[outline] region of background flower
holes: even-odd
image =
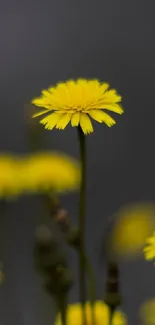
[[[92,80],[78,79],[77,81],[71,80],[66,82],[58,83],[55,87],[51,87],[46,90],[42,90],[42,95],[39,97],[32,100],[32,104],[33,104],[39,107],[44,107],[44,110],[37,113],[32,117],[40,116],[49,113],[51,113],[39,121],[46,127],[44,128],[51,130],[55,127],[62,130],[71,122],[71,125],[74,127],[80,125],[85,135],[93,132],[93,127],[91,122],[90,117],[100,123],[104,123],[110,127],[115,124],[115,120],[106,113],[105,110],[109,110],[118,114],[122,114],[124,109],[120,106],[121,96],[117,94],[116,90],[113,89],[109,90],[109,85],[106,83],[101,83],[97,80]]]
[[[142,324],[151,325],[155,325],[155,298],[153,298],[145,302],[141,305],[140,310],[139,312],[142,323]]]
[[[18,162],[16,158],[12,155],[7,155],[3,154],[5,155],[0,155],[0,198],[12,198],[17,195],[20,194],[20,184],[19,177]]]
[[[66,155],[53,152],[41,152],[39,153],[32,154],[22,159],[20,163],[20,167],[21,187],[24,192],[30,192],[47,191],[52,190],[57,193],[61,193],[67,191],[71,191],[79,188],[80,180],[80,167],[77,162],[73,159]]]
[[[109,325],[109,309],[107,305],[103,302],[98,300],[95,304],[94,310],[96,318],[96,325]],[[69,305],[67,311],[67,325],[82,325],[82,312],[81,305],[79,304],[72,304],[74,305]],[[115,311],[113,318],[112,325],[126,325],[127,321],[125,316],[122,312],[118,311]],[[89,303],[87,303],[85,309],[86,307],[86,314],[87,324],[92,325],[91,314],[91,307]],[[61,321],[60,314],[58,314],[55,325],[62,325]]]
[[[146,242],[146,246],[144,248],[144,253],[146,260],[155,260],[155,231],[152,236],[148,238],[147,238]]]
[[[116,220],[114,227],[111,234],[111,242],[112,248],[116,254],[122,256],[131,257],[136,256],[141,253],[144,247],[145,243],[147,237],[151,235],[155,225],[154,219],[155,213],[155,204],[134,204],[124,208],[120,210],[116,216],[115,220]]]

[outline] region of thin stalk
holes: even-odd
[[[95,286],[96,288],[95,283],[95,278],[93,270],[86,255],[84,256],[85,262],[85,268],[87,272],[88,276],[89,291],[89,295],[91,304],[91,311],[92,321],[92,325],[95,325],[96,323],[94,307],[95,307],[96,295]]]
[[[111,308],[110,306],[109,310],[110,309],[109,321],[109,325],[112,325],[113,321],[112,323],[113,319],[113,315],[115,310],[115,308]]]
[[[61,318],[61,324],[63,325],[67,325],[67,321],[66,306],[66,299],[65,295],[64,295],[60,293],[60,294],[57,298],[57,303],[58,311],[60,312]]]
[[[108,264],[107,280],[106,285],[106,295],[104,300],[107,305],[108,305],[109,309],[109,325],[112,325],[113,321],[113,316],[116,309],[120,304],[121,300],[119,288],[119,273],[118,266],[116,262],[117,261],[110,261],[109,259]]]
[[[95,325],[94,304],[95,306],[96,296],[96,291],[95,278],[94,274],[93,269],[86,254],[84,254],[84,260],[85,272],[87,273],[88,277],[88,292],[90,299],[91,305],[92,321],[92,325]],[[59,207],[60,205],[59,199],[52,196],[52,201],[56,203],[56,207]],[[48,199],[47,200],[46,204],[47,202],[51,211],[51,202],[48,196],[44,198]],[[79,248],[77,251],[79,252]],[[72,227],[71,228],[72,230]],[[77,247],[76,248],[77,250]]]
[[[86,154],[85,141],[85,137],[80,127],[78,127],[78,133],[80,146],[81,166],[81,180],[80,193],[79,214],[79,237],[80,241],[79,254],[79,275],[80,295],[80,299],[82,306],[83,325],[86,325],[86,315],[85,311],[86,293],[85,269],[85,261],[84,257],[85,247],[84,238],[85,240],[85,204],[86,206],[85,199],[86,179]]]

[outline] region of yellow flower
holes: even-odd
[[[111,238],[112,242],[112,246],[116,254],[125,256],[130,257],[137,256],[137,254],[141,253],[143,248],[145,244],[146,239],[152,232],[154,228],[154,221],[153,217],[155,214],[155,205],[136,204],[138,205],[133,205],[125,208],[121,210],[116,217],[116,223],[112,232]]]
[[[94,310],[96,319],[96,325],[109,325],[109,309],[107,305],[103,302],[98,300],[95,304]],[[69,305],[67,309],[67,325],[81,325],[83,324],[82,319],[82,313],[81,304],[77,304]],[[115,311],[113,318],[112,325],[126,325],[127,321],[125,316],[122,312],[118,311]],[[86,313],[87,325],[92,325],[91,312],[91,308],[90,303],[86,303]],[[62,325],[60,314],[58,314],[55,324],[56,325]]]
[[[155,260],[155,231],[153,234],[153,236],[152,236],[148,238],[147,238],[146,242],[146,246],[144,248],[144,253],[146,260]]]
[[[67,125],[71,122],[72,127],[76,127],[80,125],[85,135],[93,132],[93,127],[91,122],[90,117],[100,123],[105,123],[109,128],[115,124],[115,120],[111,117],[105,112],[107,110],[118,114],[122,114],[124,109],[120,106],[121,96],[117,94],[116,90],[112,89],[109,90],[109,84],[105,83],[101,83],[97,80],[91,80],[79,79],[75,81],[71,80],[66,82],[58,83],[55,87],[51,87],[46,90],[42,90],[42,95],[39,97],[32,100],[32,104],[45,109],[33,115],[35,117],[43,115],[48,113],[48,115],[42,119],[41,119],[40,123],[44,125],[46,129],[52,130],[54,127],[58,129],[64,130]]]
[[[66,191],[74,190],[78,188],[80,183],[80,169],[78,163],[73,159],[64,154],[60,154],[53,152],[39,152],[41,153],[36,153],[29,156],[21,161],[21,168],[20,172],[21,176],[21,186],[23,191],[32,192],[41,191],[52,190],[57,193],[60,193]]]
[[[153,298],[145,302],[141,305],[139,314],[143,324],[151,325],[155,325],[155,298]]]
[[[20,191],[19,180],[18,169],[18,165],[17,161],[13,156],[5,155],[1,155],[0,158],[0,196],[1,198],[5,198],[9,197],[12,198],[17,195],[18,195]]]

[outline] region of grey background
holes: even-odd
[[[87,167],[88,177],[87,198],[89,202],[87,209],[87,240],[88,252],[91,257],[98,278],[98,299],[102,294],[104,289],[105,269],[99,266],[98,257],[96,253],[100,246],[104,227],[106,223],[106,217],[118,209],[121,205],[135,201],[154,201],[155,164],[154,145],[154,129],[155,109],[154,105],[155,73],[155,2],[151,0],[110,0],[106,1],[96,0],[67,0],[23,1],[1,0],[0,21],[0,87],[1,91],[0,102],[1,111],[0,126],[0,150],[18,153],[28,152],[24,114],[24,105],[30,101],[32,97],[39,95],[41,89],[62,80],[79,77],[92,78],[98,78],[103,81],[108,81],[123,97],[123,104],[125,111],[124,116],[116,116],[117,125],[110,130],[103,125],[95,124],[95,133],[87,137],[87,152],[88,156]],[[22,198],[19,203],[9,207],[7,212],[1,210],[0,231],[0,249],[1,257],[5,264],[6,282],[0,289],[0,325],[52,324],[53,315],[51,299],[40,289],[40,282],[33,268],[32,247],[35,227],[43,217],[44,211],[37,200],[33,198]],[[142,261],[137,261],[133,263],[122,263],[121,267],[122,283],[122,290],[124,298],[124,310],[128,313],[130,324],[136,324],[137,309],[141,301],[155,294],[155,275],[153,266]],[[47,148],[60,149],[76,157],[79,155],[76,131],[68,127],[64,132],[58,131],[46,132],[46,138]],[[64,205],[68,208],[75,221],[77,220],[76,206],[78,202],[77,194],[63,197]],[[76,285],[70,294],[70,301],[74,302],[78,300],[78,291]],[[76,257],[70,252],[69,257],[76,276]],[[103,286],[99,285],[102,280]]]

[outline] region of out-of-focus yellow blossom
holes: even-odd
[[[61,193],[66,191],[70,191],[78,189],[80,182],[80,167],[77,162],[73,159],[66,155],[53,152],[41,152],[30,155],[22,159],[20,165],[21,171],[20,169],[21,179],[21,186],[24,193],[26,191],[30,193],[41,191],[47,191],[52,190],[56,193]]]
[[[155,225],[154,221],[155,211],[155,206],[150,204],[138,204],[122,209],[116,216],[116,223],[113,229],[111,238],[112,242],[112,247],[116,254],[125,256],[130,257],[137,256],[137,254],[141,253],[143,248],[145,244],[146,238],[151,235]]]
[[[8,154],[8,155],[3,154],[5,155],[0,155],[0,198],[12,198],[20,194],[20,185],[18,171],[18,163],[16,159],[12,156]]]
[[[146,260],[155,260],[155,231],[152,236],[148,238],[147,238],[146,242],[146,246],[144,248],[144,253]]]
[[[109,325],[109,317],[110,315],[108,306],[105,303],[101,301],[96,301],[94,308],[95,319],[96,321],[96,325]],[[82,313],[81,304],[77,304],[69,305],[67,309],[67,325],[81,325],[83,324],[82,317]],[[124,314],[120,311],[115,311],[113,316],[112,325],[125,325],[127,324],[127,320]],[[87,325],[92,325],[91,311],[91,307],[90,303],[86,303],[86,319]],[[58,314],[55,324],[56,325],[62,325],[60,314]]]
[[[155,325],[155,298],[153,298],[143,303],[140,308],[140,312],[139,312],[142,323],[142,324],[149,325]]]
[[[70,121],[73,128],[80,125],[85,135],[93,132],[93,127],[90,118],[91,118],[100,123],[105,123],[109,127],[113,126],[116,123],[114,119],[107,114],[106,111],[114,112],[118,114],[122,114],[123,110],[120,104],[121,100],[121,96],[117,94],[116,90],[112,89],[109,90],[109,84],[105,83],[101,83],[97,80],[78,79],[77,81],[71,80],[66,82],[62,82],[58,83],[55,87],[51,87],[46,90],[42,90],[41,96],[32,100],[32,104],[45,109],[33,115],[35,117],[43,115],[48,114],[48,115],[40,120],[41,124],[45,125],[45,128],[51,130],[54,128],[64,130]]]

